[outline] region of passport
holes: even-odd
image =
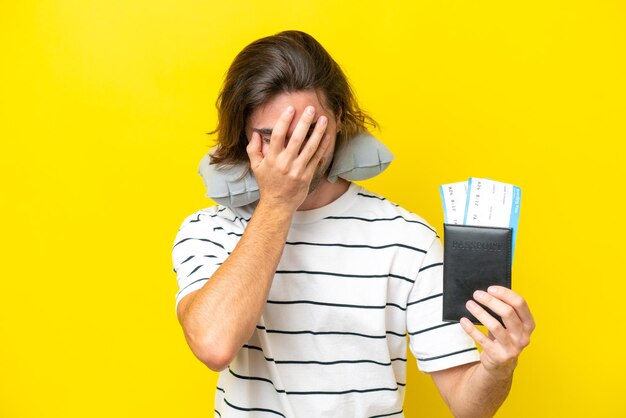
[[[444,223],[443,289],[443,321],[458,322],[464,316],[477,325],[482,325],[465,307],[466,302],[473,299],[473,293],[477,290],[486,291],[489,286],[498,285],[511,288],[512,239],[512,228],[449,224]],[[504,325],[501,318],[485,306],[479,303],[488,312]]]

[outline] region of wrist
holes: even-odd
[[[482,373],[489,377],[489,378],[495,382],[505,382],[511,380],[515,369],[517,364],[517,358],[515,360],[505,365],[498,366],[492,365],[486,365],[481,362],[480,366]]]
[[[272,219],[287,219],[291,220],[292,217],[298,206],[295,206],[289,202],[283,199],[273,198],[275,199],[261,197],[255,209],[255,212],[260,211],[272,217]]]
[[[276,199],[267,199],[261,198],[258,203],[254,211],[253,215],[262,216],[264,219],[269,220],[273,223],[290,225],[294,213],[296,209],[284,202]]]

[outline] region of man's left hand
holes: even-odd
[[[480,290],[475,292],[473,296],[479,302],[490,309],[502,318],[504,326],[477,303],[473,301],[468,301],[466,307],[490,332],[486,335],[476,328],[473,323],[466,318],[461,318],[461,324],[464,330],[482,347],[481,362],[484,368],[496,379],[508,379],[516,366],[518,357],[530,341],[530,336],[535,328],[534,319],[524,298],[508,288],[499,286],[491,286],[486,293]]]

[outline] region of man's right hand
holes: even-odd
[[[261,202],[266,202],[274,207],[281,207],[292,213],[303,203],[308,194],[310,184],[320,161],[330,142],[329,134],[325,133],[328,122],[326,116],[320,116],[312,133],[304,145],[309,128],[315,117],[315,110],[314,106],[307,106],[288,141],[286,137],[295,113],[293,106],[289,106],[281,115],[273,128],[268,151],[263,155],[261,137],[258,132],[253,132],[247,148],[251,168],[259,186]]]

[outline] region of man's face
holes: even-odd
[[[323,96],[312,90],[304,90],[295,92],[279,94],[271,99],[264,105],[254,110],[246,123],[246,135],[249,141],[254,130],[262,132],[262,152],[264,156],[269,149],[269,141],[272,129],[281,115],[289,105],[294,107],[295,113],[285,139],[285,147],[306,107],[310,105],[316,109],[314,123],[322,115],[326,116],[328,120],[326,131],[330,136],[330,144],[320,161],[311,182],[309,193],[313,191],[321,181],[326,179],[334,151],[338,126],[338,120],[331,110],[323,107]]]

